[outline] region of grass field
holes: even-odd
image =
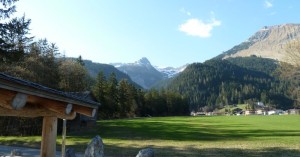
[[[150,147],[154,149],[156,156],[300,156],[300,116],[218,116],[216,117],[171,117],[149,118],[118,120],[106,120],[97,122],[97,127],[91,130],[84,130],[69,134],[67,138],[67,145],[76,148],[78,153],[83,151],[90,139],[96,135],[101,135],[105,144],[105,156],[135,156],[140,149]],[[40,137],[0,137],[0,144],[15,144],[19,145],[22,143],[28,146],[39,146]]]

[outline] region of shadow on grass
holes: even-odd
[[[15,138],[13,139],[2,141],[0,141],[0,145],[13,146],[18,146],[22,147],[24,146],[30,148],[40,148],[41,142],[33,139],[31,141],[30,139],[25,141],[22,139]]]
[[[165,140],[188,141],[218,141],[239,140],[250,139],[254,137],[288,137],[300,136],[300,130],[290,130],[282,128],[283,129],[278,130],[270,128],[264,128],[260,129],[256,127],[253,128],[247,124],[232,124],[228,125],[216,122],[211,123],[207,122],[197,124],[183,123],[178,123],[178,121],[173,123],[169,121],[168,122],[162,121],[149,121],[123,120],[119,121],[101,121],[97,123],[97,127],[89,131],[82,131],[69,134],[74,137],[86,138],[90,138],[98,134],[105,138],[113,139],[146,140]]]
[[[264,148],[260,149],[249,149],[227,148],[196,148],[192,146],[188,148],[182,148],[179,150],[178,148],[169,146],[167,147],[158,147],[160,148],[153,147],[155,154],[156,157],[170,157],[168,156],[177,157],[175,156],[182,157],[232,157],[234,156],[253,157],[300,157],[300,150],[294,149],[289,149],[277,147]],[[105,145],[104,149],[104,153],[106,157],[132,157],[137,155],[139,150],[143,149],[145,148],[142,148],[126,146],[126,148],[113,145]]]

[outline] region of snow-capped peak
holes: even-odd
[[[135,64],[144,65],[151,65],[150,61],[145,57],[144,57],[139,60],[135,62]]]
[[[187,63],[186,65],[179,67],[176,68],[172,67],[162,67],[156,66],[155,68],[162,73],[166,75],[165,76],[168,78],[171,78],[175,76],[181,72],[185,70],[185,69],[188,65]]]

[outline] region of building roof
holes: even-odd
[[[42,97],[59,101],[68,102],[73,104],[77,104],[83,106],[94,108],[98,108],[101,104],[99,103],[86,98],[87,97],[82,97],[78,95],[74,95],[70,93],[68,93],[50,88],[30,81],[28,81],[14,77],[11,76],[3,73],[0,73],[0,88],[17,91],[20,92],[27,94],[38,96]]]

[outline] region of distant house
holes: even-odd
[[[245,115],[254,115],[255,114],[255,110],[246,110],[245,113]]]
[[[255,113],[257,115],[267,115],[267,111],[266,111],[262,109],[258,109],[260,110],[256,110]]]
[[[200,116],[207,115],[203,112],[196,112],[192,111],[190,115],[193,116]]]
[[[223,112],[212,112],[213,115],[218,115],[216,116],[225,115],[225,113]]]
[[[196,116],[196,112],[193,111],[189,114],[192,116]]]
[[[300,114],[300,109],[290,109],[289,111],[288,109],[288,114]]]
[[[265,107],[264,103],[262,102],[257,102],[257,106],[259,107],[263,107],[261,108]]]
[[[268,111],[268,115],[279,115],[284,114],[284,111],[279,109],[277,110],[272,110]]]
[[[213,112],[206,112],[206,116],[212,116],[213,114]]]

